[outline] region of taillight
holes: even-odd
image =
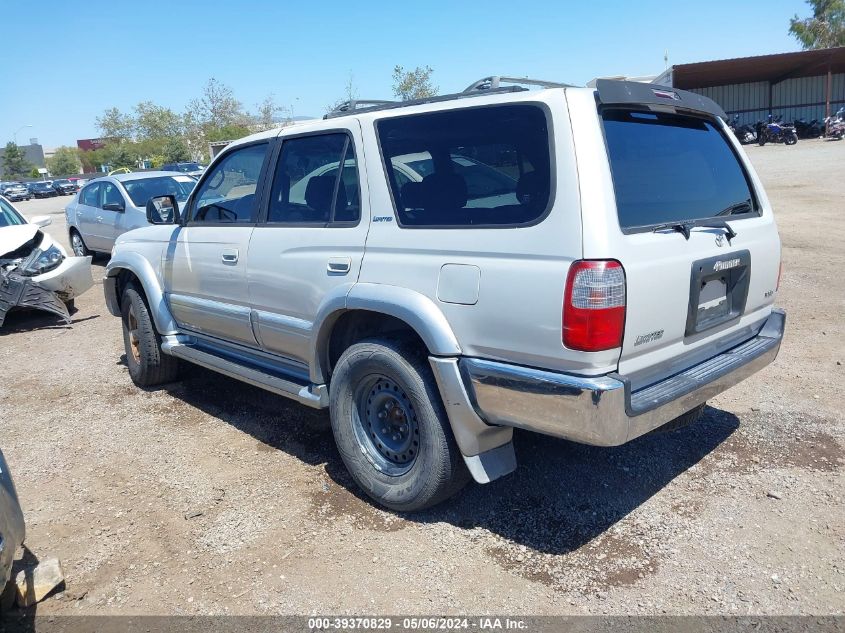
[[[562,342],[567,348],[584,351],[598,351],[616,348],[622,344],[626,307],[626,293],[624,269],[618,261],[575,261],[570,268],[566,285],[562,318]]]

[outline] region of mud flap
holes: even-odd
[[[12,273],[0,273],[0,326],[2,326],[8,312],[12,307],[32,308],[52,313],[62,317],[67,324],[71,323],[70,315],[66,306],[54,292],[41,287],[25,277]]]

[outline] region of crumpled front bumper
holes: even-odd
[[[663,425],[743,380],[772,362],[777,356],[785,328],[785,312],[774,309],[756,336],[724,352],[657,383],[633,392],[624,376],[581,377],[472,358],[462,358],[459,362],[467,393],[480,418],[489,425],[521,428],[593,445],[608,446],[620,445]]]
[[[93,286],[93,278],[91,272],[91,256],[65,258],[59,266],[49,272],[31,277],[22,275],[15,270],[9,271],[0,270],[0,325],[1,327],[9,310],[15,307],[37,309],[55,314],[64,319],[66,323],[70,323],[70,316],[65,303],[80,295]]]

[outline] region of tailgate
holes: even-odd
[[[596,250],[621,262],[626,274],[627,312],[618,372],[629,378],[635,390],[679,372],[739,344],[753,336],[770,313],[778,281],[781,248],[772,214],[755,174],[738,144],[727,133],[723,123],[711,113],[687,111],[663,106],[628,104],[600,107],[599,118],[603,130],[616,205],[606,205],[606,228],[613,234]],[[590,252],[589,235],[585,235],[585,253]]]

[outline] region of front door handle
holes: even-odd
[[[234,264],[238,262],[239,254],[238,249],[227,249],[222,252],[221,258],[223,263],[230,264]]]
[[[101,216],[97,216],[96,218],[97,222],[101,223],[103,221],[103,217]]]
[[[351,267],[351,258],[337,257],[333,257],[328,260],[327,271],[332,274],[349,274]]]

